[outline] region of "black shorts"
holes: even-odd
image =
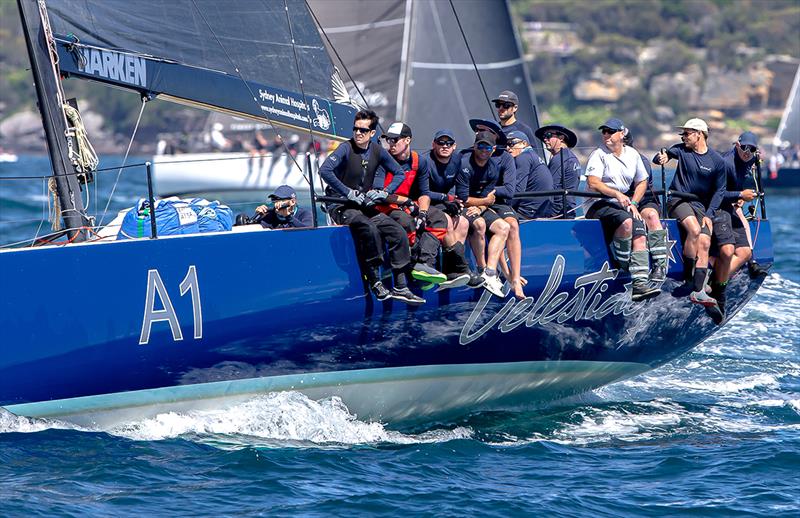
[[[643,221],[634,219],[631,213],[627,210],[622,208],[620,205],[609,200],[602,199],[593,203],[586,214],[586,219],[599,219],[603,229],[606,240],[611,241],[616,230],[624,223],[628,220],[632,220],[633,226],[633,237],[643,236],[646,235],[646,229]]]
[[[495,204],[490,207],[491,211],[492,210],[498,215],[502,218],[506,218],[510,217],[518,220],[519,216],[511,206],[504,204]]]
[[[467,216],[467,211],[466,207],[462,213],[462,215],[469,221],[470,225],[478,218],[483,218],[486,224],[487,233],[489,229],[494,222],[502,218],[490,207],[485,210],[479,215],[471,216]]]
[[[673,198],[668,201],[668,215],[680,222],[689,217],[694,215],[698,222],[702,227],[706,209],[700,202],[694,201],[687,201],[675,198]]]
[[[721,209],[716,212],[713,222],[714,226],[712,237],[712,250],[716,250],[720,246],[731,244],[736,248],[745,247],[749,248],[750,246],[747,236],[746,230],[741,220],[736,213]]]
[[[661,215],[661,205],[658,200],[658,199],[648,193],[642,199],[637,207],[640,212],[647,208],[651,208]]]

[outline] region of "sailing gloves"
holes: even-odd
[[[364,203],[365,207],[370,207],[381,203],[385,201],[389,194],[385,190],[372,189],[366,193]]]
[[[419,210],[417,215],[415,219],[415,226],[417,234],[424,231],[427,224],[428,213],[424,210]]]
[[[365,201],[365,195],[358,190],[350,189],[347,194],[347,199],[359,205],[363,204]]]

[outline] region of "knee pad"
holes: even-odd
[[[632,226],[632,236],[633,238],[645,236],[647,235],[647,232],[645,224],[643,220],[633,219]]]

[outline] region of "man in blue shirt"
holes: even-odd
[[[461,159],[454,158],[457,154],[454,133],[448,129],[440,129],[434,135],[431,149],[423,154],[420,159],[425,161],[428,167],[431,204],[445,213],[447,221],[447,233],[443,244],[442,269],[449,279],[439,285],[439,289],[451,288],[466,285],[472,288],[478,288],[484,285],[483,278],[471,271],[465,256],[465,243],[469,229],[469,223],[466,218],[459,216],[464,206],[455,195],[455,182]]]
[[[484,242],[487,231],[491,234],[483,275],[486,290],[499,297],[504,298],[503,286],[497,274],[497,266],[506,243],[510,228],[509,224],[491,208],[496,202],[496,192],[500,178],[500,170],[497,163],[490,159],[496,148],[496,136],[488,131],[482,131],[477,133],[473,149],[460,153],[460,167],[456,180],[456,194],[466,207],[464,215],[469,221],[476,238]],[[480,263],[482,258],[476,255],[476,262]]]
[[[538,191],[553,191],[553,176],[543,160],[530,145],[527,135],[520,131],[512,131],[507,136],[507,149],[514,158],[516,170],[516,184],[515,193]],[[552,216],[552,196],[521,199],[515,198],[512,202],[512,206],[522,219],[548,218]]]
[[[502,131],[508,136],[512,131],[520,131],[525,134],[529,142],[533,141],[534,134],[533,130],[526,124],[518,120],[516,117],[519,102],[517,94],[509,90],[500,93],[493,101]]]
[[[690,300],[713,311],[712,318],[720,311],[716,300],[705,292],[704,288],[708,271],[708,260],[713,228],[713,218],[724,196],[727,167],[723,158],[707,146],[708,126],[702,119],[694,118],[679,126],[682,143],[674,145],[664,152],[659,152],[654,158],[653,163],[664,165],[671,159],[677,159],[678,163],[675,175],[670,186],[670,190],[694,196],[696,200],[678,197],[671,198],[668,203],[668,214],[680,222],[687,235],[684,245],[683,252],[685,281],[691,286]]]
[[[744,203],[755,199],[756,193],[753,189],[745,188],[746,181],[753,178],[751,173],[757,159],[758,139],[751,131],[743,132],[733,147],[722,155],[727,165],[726,185],[723,200],[714,220],[714,229],[712,239],[712,250],[716,249],[718,257],[714,265],[714,278],[711,284],[713,296],[717,301],[723,314],[725,307],[725,291],[729,279],[743,264],[748,263],[751,276],[757,277],[767,272],[756,263],[748,262],[752,257],[752,248],[749,233],[749,226],[741,210]]]
[[[548,163],[548,167],[552,174],[554,189],[559,190],[576,190],[580,182],[581,167],[578,159],[571,150],[577,143],[577,137],[574,132],[561,125],[552,124],[538,128],[534,135],[543,142],[546,148],[552,155]],[[577,206],[574,196],[566,196],[566,207],[563,206],[563,197],[558,195],[553,197],[553,212],[555,216],[568,219],[574,219]]]
[[[386,150],[371,140],[375,135],[378,122],[378,116],[371,110],[362,110],[356,113],[353,128],[353,137],[330,154],[320,168],[319,173],[327,185],[326,195],[347,198],[344,203],[327,203],[327,211],[334,223],[350,227],[361,260],[365,266],[365,275],[370,288],[377,299],[382,301],[393,298],[411,305],[424,305],[424,300],[408,289],[408,277],[410,273],[410,251],[408,238],[404,229],[393,219],[375,209],[375,204],[384,203],[389,194],[393,193],[405,178],[405,172]],[[383,261],[384,241],[389,249],[389,258],[394,278],[394,288],[389,292],[380,279],[378,269]],[[384,187],[383,178],[375,174],[380,165],[393,174],[392,182]]]

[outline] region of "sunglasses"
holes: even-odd
[[[556,132],[545,132],[543,135],[544,139],[549,139],[555,137],[561,138],[561,134]]]
[[[476,145],[476,149],[480,151],[485,151],[492,150],[494,146],[491,145],[487,143],[480,143]]]
[[[696,133],[698,133],[695,131],[686,131],[679,133],[679,136],[683,137],[687,137]]]
[[[621,130],[617,130],[609,128],[604,128],[600,130],[603,135],[610,135],[616,133]]]
[[[403,137],[387,137],[383,136],[384,140],[390,145],[394,145]]]
[[[523,141],[521,140],[510,140],[507,142],[508,146],[513,147],[523,143]]]
[[[455,144],[455,140],[438,140],[434,142],[439,146],[446,147],[450,147],[454,145]]]
[[[753,153],[757,150],[756,149],[754,146],[746,145],[740,145],[741,150],[746,153]]]
[[[373,130],[369,128],[365,128],[354,126],[351,130],[355,133],[368,133],[372,131]]]
[[[495,106],[498,110],[500,108],[509,109],[515,106],[515,104],[510,102],[494,102]]]

